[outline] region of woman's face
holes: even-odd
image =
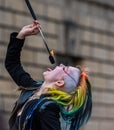
[[[43,73],[44,79],[46,82],[51,82],[49,83],[56,81],[63,80],[65,76],[69,75],[67,74],[71,75],[69,74],[74,73],[75,74],[76,72],[76,76],[78,72],[78,75],[80,70],[77,68],[70,66],[66,66],[62,64],[58,65],[60,66],[55,67],[55,69],[51,70],[50,68],[46,69],[48,70]]]
[[[48,68],[47,71],[46,70],[43,74],[44,78],[45,81],[50,82],[56,81],[62,79],[63,79],[64,76],[63,67],[66,67],[63,65],[59,65],[61,66],[56,66],[55,69],[51,70],[53,69]]]

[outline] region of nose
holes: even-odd
[[[61,64],[60,63],[60,67],[65,67],[65,65]]]

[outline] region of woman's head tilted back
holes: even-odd
[[[67,92],[71,92],[77,85],[79,80],[80,73],[80,69],[70,66],[66,66],[62,64],[59,65],[61,66],[56,66],[55,69],[51,70],[49,67],[43,74],[44,78],[44,80],[46,83],[47,84],[53,84],[53,86],[55,86],[59,89]]]
[[[68,121],[71,123],[70,130],[79,130],[79,129],[83,124],[87,122],[91,115],[92,107],[92,101],[91,86],[89,81],[88,76],[85,71],[85,70],[80,67],[81,68],[69,67],[65,66],[61,64],[61,65],[55,68],[55,70],[51,71],[51,69],[48,77],[45,72],[44,75],[45,79],[49,81],[54,82],[56,87],[50,87],[48,93],[50,95],[50,99],[54,100],[55,101],[59,104],[61,112],[61,114],[64,120]],[[53,79],[50,78],[54,77],[53,78]]]

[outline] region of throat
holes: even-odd
[[[48,91],[48,87],[41,87],[40,90],[36,91],[35,94],[36,95],[41,96],[42,94],[46,94]]]

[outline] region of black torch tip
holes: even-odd
[[[54,57],[51,55],[49,55],[49,59],[52,65],[53,64],[55,63]]]

